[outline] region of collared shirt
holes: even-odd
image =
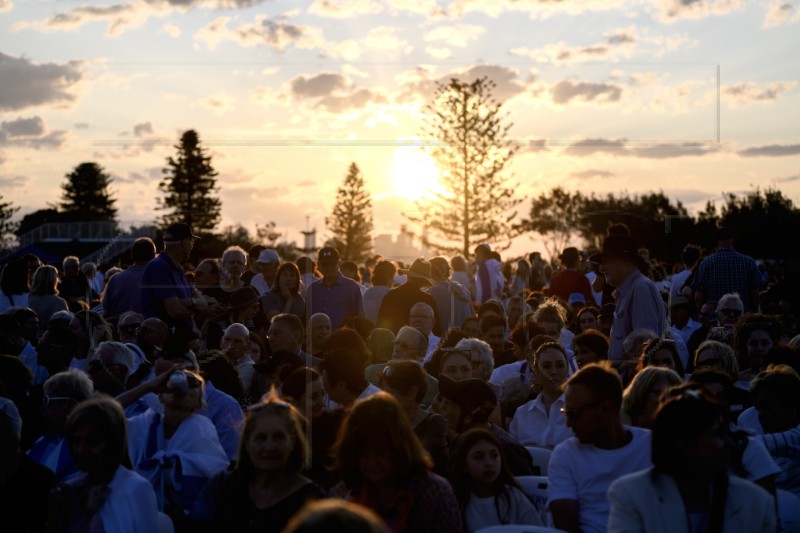
[[[654,283],[646,277],[637,269],[630,273],[623,283],[615,290],[616,304],[613,323],[610,334],[611,342],[607,358],[614,363],[620,362],[623,354],[623,341],[633,331],[641,329],[649,329],[655,332],[659,337],[663,337],[666,326],[666,314],[663,301]]]
[[[572,430],[566,426],[566,418],[560,411],[564,406],[564,398],[563,394],[551,404],[549,410],[545,408],[541,392],[537,397],[518,408],[509,426],[509,432],[517,438],[522,445],[552,448],[573,436]]]
[[[165,300],[175,297],[179,299],[191,298],[192,289],[182,268],[173,261],[165,252],[161,252],[158,256],[146,265],[142,276],[140,293],[142,310],[145,316],[159,318],[167,323],[171,327],[179,325],[190,330],[194,329],[194,321],[191,317],[183,319],[173,319],[167,313],[163,304]]]
[[[703,260],[696,273],[692,286],[693,291],[700,291],[707,301],[717,301],[725,294],[736,292],[740,297],[744,305],[745,310],[755,310],[758,300],[758,290],[764,286],[764,280],[754,260],[747,256],[729,248],[721,248],[717,252]]]
[[[113,276],[109,281],[102,300],[106,316],[111,317],[118,317],[126,311],[131,311],[142,312],[140,287],[145,268],[145,265],[131,265],[125,270]]]
[[[690,317],[686,325],[682,328],[678,328],[677,326],[673,326],[676,330],[680,332],[681,336],[686,344],[688,344],[691,337],[694,333],[696,331],[702,327],[700,323],[691,318]]]
[[[32,384],[37,385],[44,383],[49,378],[49,373],[46,368],[38,364],[38,353],[31,343],[27,342],[25,346],[18,356],[21,362],[25,364],[31,371],[33,379]]]
[[[359,285],[354,281],[345,277],[339,272],[336,279],[333,283],[327,283],[323,278],[315,282],[309,287],[306,296],[306,308],[308,317],[318,313],[324,313],[330,318],[333,330],[339,329],[347,317],[354,315],[364,315],[364,310],[362,296]]]

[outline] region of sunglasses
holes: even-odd
[[[141,323],[138,323],[134,324],[129,324],[117,326],[119,330],[128,333],[134,333],[141,327],[142,327]]]
[[[43,405],[50,406],[52,402],[63,401],[74,401],[74,398],[69,397],[57,396],[53,396],[45,395],[43,398]]]

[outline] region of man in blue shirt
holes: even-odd
[[[638,252],[635,240],[627,235],[609,235],[604,241],[602,253],[591,256],[590,261],[600,264],[600,269],[609,284],[618,288],[614,292],[616,304],[610,335],[611,342],[607,358],[615,364],[621,363],[623,352],[622,344],[627,335],[638,329],[650,329],[663,338],[667,326],[665,305],[653,281],[643,275],[638,267]]]
[[[325,247],[320,250],[318,258],[318,268],[324,277],[311,284],[306,293],[306,316],[311,316],[318,313],[323,313],[330,318],[333,330],[339,329],[346,318],[355,315],[364,315],[362,295],[359,285],[354,281],[343,276],[339,271],[340,263],[340,257],[338,251],[331,247]]]
[[[193,234],[189,225],[177,223],[168,227],[163,235],[164,249],[157,257],[148,263],[143,272],[140,291],[142,311],[145,316],[159,318],[175,329],[192,330],[196,329],[193,314],[206,308],[206,303],[202,296],[190,285],[180,264],[190,256],[195,238],[200,238]]]

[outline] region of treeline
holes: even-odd
[[[729,227],[735,231],[737,249],[753,257],[767,259],[800,259],[800,247],[795,243],[800,227],[800,210],[780,190],[757,188],[744,194],[724,194],[720,205],[709,200],[701,212],[691,215],[680,201],[674,202],[661,191],[638,195],[624,194],[590,195],[557,187],[532,199],[528,217],[515,226],[518,235],[534,231],[542,236],[549,255],[554,258],[569,243],[579,240],[587,250],[599,249],[608,226],[613,223],[626,223],[640,246],[648,248],[653,256],[665,261],[679,261],[681,250],[690,242],[710,249],[714,243],[714,235],[719,227]]]

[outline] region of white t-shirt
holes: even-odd
[[[613,450],[603,450],[591,444],[582,444],[574,437],[567,440],[556,447],[551,457],[549,468],[548,505],[557,500],[574,500],[578,502],[580,528],[583,533],[602,533],[606,532],[610,505],[605,495],[611,483],[622,476],[652,467],[651,454],[651,435],[649,430],[625,426],[632,435],[632,441],[621,448]]]
[[[566,417],[559,411],[564,405],[564,398],[563,394],[550,405],[549,413],[546,409],[540,393],[537,397],[518,408],[509,426],[509,432],[516,437],[523,446],[534,446],[552,448],[564,441],[574,436],[572,430],[566,426]]]
[[[533,505],[523,493],[515,488],[509,487],[510,497],[507,503],[503,498],[498,499],[498,506],[502,517],[498,517],[497,507],[495,505],[495,497],[480,498],[473,493],[470,497],[464,512],[467,533],[471,533],[486,527],[508,524],[531,525],[541,525],[540,517]]]

